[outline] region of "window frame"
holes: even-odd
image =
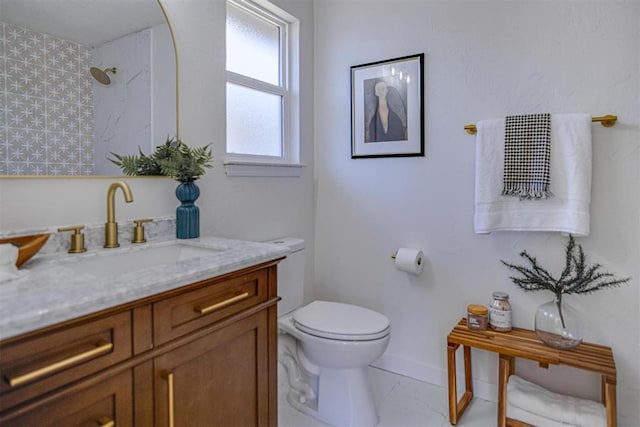
[[[297,102],[297,97],[292,94],[298,92],[296,85],[292,85],[292,80],[299,81],[299,65],[294,65],[292,57],[300,58],[298,52],[292,52],[299,48],[299,20],[265,0],[226,0],[227,7],[232,5],[254,15],[279,28],[280,32],[280,53],[279,57],[280,73],[280,84],[276,85],[246,76],[226,69],[226,85],[234,84],[260,91],[264,93],[280,96],[282,100],[281,141],[282,156],[275,156],[229,152],[228,140],[225,147],[226,155],[224,162],[227,174],[231,176],[300,176],[296,170],[303,166],[300,162],[299,136],[297,131],[299,127],[299,106]],[[244,166],[255,166],[243,175]]]

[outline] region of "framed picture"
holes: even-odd
[[[352,158],[393,157],[424,156],[424,111],[423,92],[424,78],[423,67],[424,53],[351,67],[351,90]]]

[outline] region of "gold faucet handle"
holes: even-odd
[[[71,236],[69,253],[81,253],[87,250],[84,245],[84,234],[80,231],[85,228],[84,225],[72,225],[74,226],[61,227],[56,231],[61,232],[72,231],[74,232]]]
[[[145,219],[139,219],[132,221],[135,223],[133,236],[132,243],[145,243],[146,241],[144,234],[144,228],[143,224],[154,221],[150,218]]]

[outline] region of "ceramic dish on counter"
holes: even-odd
[[[13,244],[18,247],[18,258],[15,265],[19,268],[36,254],[44,245],[47,241],[51,233],[47,233],[45,234],[41,234],[25,236],[18,236],[0,239],[0,244]]]

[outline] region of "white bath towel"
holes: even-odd
[[[590,231],[590,212],[592,157],[591,136],[591,118],[589,114],[553,114],[551,136],[551,178],[550,189],[555,196],[547,199],[523,200],[501,195],[504,161],[505,119],[499,119],[479,121],[477,125],[476,152],[475,215],[474,221],[475,232],[480,234],[498,231],[553,231],[569,233],[580,236],[587,236]]]
[[[528,424],[539,427],[581,427],[576,425],[550,419],[521,409],[513,406],[514,405],[507,404],[507,417],[520,421],[525,422]]]
[[[603,405],[594,401],[572,397],[552,392],[538,385],[525,380],[515,375],[511,375],[508,380],[507,391],[507,416],[538,426],[555,425],[570,425],[586,427],[606,427],[606,411]]]

